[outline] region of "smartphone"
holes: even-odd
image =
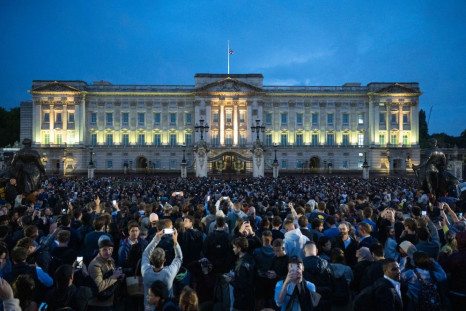
[[[118,201],[114,200],[112,202],[113,206],[116,206],[117,202]]]
[[[295,271],[295,273],[298,269],[298,267],[296,263],[292,263],[290,266],[290,271]]]
[[[48,305],[44,302],[42,302],[38,310],[42,311],[40,310],[46,310],[48,307]]]
[[[174,233],[174,229],[166,228],[167,229],[163,229],[164,234],[173,234]]]
[[[427,214],[427,212],[425,211],[423,211],[421,212],[422,216],[428,215]]]
[[[66,209],[62,209],[62,212],[65,213],[66,213]]]
[[[461,218],[463,217],[463,213],[458,213],[458,218],[462,219]]]
[[[77,259],[77,264],[76,268],[78,269],[82,269],[83,263],[83,258],[82,256],[78,256]]]
[[[180,192],[175,192],[175,195],[180,195]]]
[[[224,196],[223,199],[223,200],[227,200],[229,197],[228,196]]]

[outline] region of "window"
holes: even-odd
[[[312,134],[311,138],[311,142],[313,146],[317,146],[319,142],[318,135],[319,134]]]
[[[96,122],[97,124],[97,113],[93,112],[91,114],[91,123],[95,124]]]
[[[156,124],[160,124],[161,120],[161,115],[158,111],[157,113],[154,113],[154,123]]]
[[[301,113],[297,113],[296,116],[296,122],[298,125],[302,125],[303,123],[303,114]]]
[[[108,160],[107,163],[107,169],[111,169],[113,166],[113,161],[112,160]]]
[[[403,114],[403,124],[408,124],[409,122],[408,118],[408,114]]]
[[[245,121],[245,111],[240,111],[239,116],[239,121],[240,123],[244,123]]]
[[[385,113],[379,113],[379,123],[383,123],[382,124],[386,122],[385,115]]]
[[[287,167],[287,160],[282,160],[281,163],[281,167],[282,169],[286,169]]]
[[[266,146],[271,146],[272,144],[272,134],[266,134],[265,137],[265,142]]]
[[[128,112],[124,112],[123,114],[122,112],[122,123],[126,125],[129,123],[129,114]]]
[[[45,133],[44,136],[44,144],[50,144],[50,133]]]
[[[113,113],[106,113],[106,124],[108,125],[112,125],[113,123]]]
[[[145,145],[145,134],[138,134],[138,145]]]
[[[349,134],[343,134],[342,137],[342,145],[347,146],[349,145]]]
[[[214,123],[218,123],[219,121],[219,113],[217,112],[215,113],[213,113],[213,117],[212,122]]]
[[[75,137],[74,132],[69,132],[67,135],[67,144],[75,144]]]
[[[185,117],[186,124],[191,124],[192,122],[192,115],[191,113],[187,113],[186,112]]]
[[[381,145],[385,145],[385,135],[381,134],[379,136],[379,144]]]
[[[391,116],[391,122],[392,124],[396,124],[397,122],[397,115],[396,113],[392,113]]]
[[[138,113],[138,124],[140,125],[144,125],[145,119],[145,114],[143,113]]]
[[[61,113],[57,113],[56,116],[56,121],[57,123],[61,123],[62,121],[62,114]]]
[[[68,122],[70,123],[74,123],[75,121],[75,116],[74,112],[69,112],[68,115]]]
[[[106,145],[113,145],[113,134],[106,134]]]
[[[174,169],[176,169],[177,163],[177,161],[175,160],[170,160],[169,163],[169,168],[173,170]]]
[[[364,134],[358,134],[358,146],[363,146],[364,144]]]
[[[169,138],[170,142],[170,146],[176,146],[177,140],[176,134],[170,134]]]
[[[407,135],[403,135],[403,145],[408,145],[408,136]]]
[[[176,113],[170,113],[170,124],[176,124]]]
[[[392,145],[396,145],[397,143],[397,136],[396,134],[392,134],[391,137],[391,143]]]
[[[287,134],[281,134],[281,144],[282,146],[286,146],[287,144]]]
[[[96,133],[92,133],[91,136],[91,145],[93,146],[97,145],[97,135]]]
[[[331,113],[330,112],[327,116],[327,122],[329,125],[333,124],[333,116],[335,116]]]
[[[303,163],[302,160],[297,160],[296,163],[296,168],[302,168],[303,167]]]
[[[61,133],[57,133],[56,136],[56,144],[60,144],[59,145],[63,143],[62,140],[62,135]]]
[[[226,114],[226,123],[232,123],[232,113],[231,111],[227,111]]]
[[[185,145],[187,146],[191,146],[192,144],[192,134],[190,133],[185,133]]]
[[[228,145],[232,145],[232,134],[231,132],[227,132],[225,136],[225,144]]]
[[[211,139],[213,147],[214,146],[218,146],[219,144],[219,134],[217,133],[212,133]]]
[[[282,113],[281,116],[281,123],[282,125],[287,124],[287,113]]]
[[[245,145],[247,143],[246,140],[246,135],[243,131],[242,133],[241,131],[239,139],[239,144],[241,145]]]
[[[318,125],[318,113],[313,113],[312,116],[312,125]]]
[[[348,160],[344,160],[343,162],[343,166],[342,164],[343,168],[347,169],[349,167],[348,162]]]
[[[158,134],[154,134],[154,139],[153,141],[154,145],[159,146],[161,145],[161,134],[157,133]]]
[[[265,116],[266,125],[267,124],[271,124],[272,122],[272,115],[271,113],[267,113]]]
[[[161,167],[161,161],[160,160],[156,160],[154,165],[155,167],[155,169],[160,169]]]
[[[342,116],[342,124],[344,125],[348,125],[349,123],[349,114],[345,113]]]
[[[333,133],[331,134],[327,134],[327,145],[334,145],[334,135]]]
[[[303,144],[303,134],[297,134],[296,137],[296,145],[298,146],[302,146]]]
[[[364,124],[364,114],[360,113],[359,115],[358,113],[358,124],[360,125]]]
[[[50,114],[48,113],[44,113],[44,115],[43,122],[45,123],[49,123],[50,121]]]
[[[122,144],[126,146],[129,145],[129,134],[123,134],[122,137]]]

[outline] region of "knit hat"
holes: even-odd
[[[103,235],[99,238],[98,243],[99,249],[105,247],[109,247],[109,246],[113,247],[114,245],[109,236],[105,235]]]

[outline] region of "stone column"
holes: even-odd
[[[238,131],[239,125],[238,107],[238,103],[236,102],[234,102],[233,111],[233,145],[237,146],[238,145],[239,129]]]
[[[220,109],[219,116],[220,120],[219,133],[219,138],[220,142],[218,143],[223,146],[225,142],[225,113],[224,104],[222,101],[220,104]]]
[[[391,144],[391,108],[391,103],[387,102],[386,105],[386,123],[387,139],[386,141],[388,146],[389,145]]]
[[[53,104],[51,103],[49,107],[49,116],[50,126],[49,131],[50,129],[50,135],[49,142],[50,144],[54,144],[55,142],[54,123],[55,123],[54,108]]]
[[[253,177],[255,178],[260,177],[264,177],[264,149],[262,145],[259,141],[255,141],[257,142],[255,143],[252,151],[253,155]]]
[[[401,145],[403,144],[403,104],[401,103],[398,105],[399,109],[399,138],[398,142],[400,146]]]

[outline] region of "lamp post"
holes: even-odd
[[[254,134],[255,131],[257,134],[256,138],[258,142],[259,140],[259,134],[262,130],[263,133],[265,129],[265,126],[261,125],[263,126],[260,125],[260,120],[259,121],[257,118],[256,123],[255,127],[253,123],[251,126],[251,130]]]
[[[67,158],[66,155],[66,151],[63,157],[62,156],[63,170],[63,176],[66,176],[66,162]]]
[[[273,176],[275,179],[278,178],[278,168],[279,166],[277,158],[277,146],[276,144],[274,149],[275,157],[272,165],[273,169]]]
[[[204,126],[204,124],[205,120],[201,119],[199,120],[199,124],[195,124],[197,125],[194,127],[196,132],[200,132],[201,138],[199,139],[203,140],[203,134],[208,132],[209,127],[207,123],[206,122]]]
[[[181,177],[183,178],[187,178],[187,162],[185,156],[185,145],[183,145],[183,158],[180,165],[181,167]]]
[[[93,153],[94,155],[93,151],[93,147],[91,147],[89,148],[90,154],[90,159],[89,166],[94,166],[93,159]]]
[[[93,161],[93,156],[94,152],[93,151],[93,147],[90,147],[89,150],[90,155],[90,159],[88,167],[88,179],[93,179],[94,177],[94,173],[95,167]]]

